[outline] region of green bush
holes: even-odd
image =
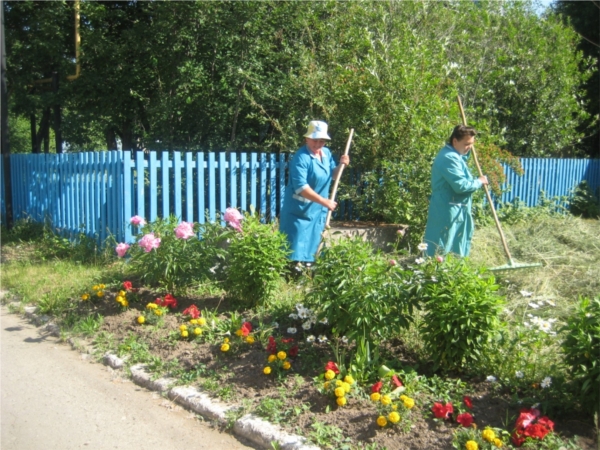
[[[270,299],[281,278],[285,274],[288,263],[287,241],[285,235],[279,232],[277,223],[265,224],[261,223],[256,215],[247,215],[241,224],[242,232],[232,232],[229,236],[229,245],[225,262],[223,269],[225,274],[224,285],[228,297],[234,300],[242,302],[246,307],[252,307],[258,304],[263,304]]]
[[[599,413],[600,407],[600,296],[592,300],[585,298],[581,299],[579,306],[575,314],[569,318],[562,330],[567,333],[562,345],[566,363],[570,366],[575,388],[581,399],[582,406],[588,411]]]
[[[600,199],[594,193],[585,180],[584,180],[574,189],[569,204],[569,210],[574,215],[586,218],[600,218]]]
[[[316,264],[311,292],[307,295],[307,303],[319,311],[319,315],[327,318],[335,334],[359,341],[365,339],[370,343],[389,338],[401,328],[406,327],[411,323],[414,303],[407,300],[405,280],[411,275],[397,264],[395,260],[388,260],[380,253],[374,253],[370,244],[358,239],[344,239],[321,252]]]
[[[231,232],[225,230],[218,224],[193,225],[196,236],[185,239],[177,238],[174,231],[179,221],[174,215],[167,219],[160,219],[142,227],[138,236],[138,245],[132,245],[130,249],[132,270],[148,285],[159,285],[164,287],[168,290],[176,292],[190,286],[195,282],[209,277],[210,268],[224,252],[219,243],[227,238]],[[147,252],[139,246],[140,240],[149,233],[154,233],[155,237],[161,239],[159,247]],[[198,233],[202,234],[202,239],[197,238]]]
[[[448,255],[444,261],[440,263],[435,259],[427,259],[422,265],[422,273],[416,271],[417,277],[412,283],[413,294],[424,302],[425,314],[420,330],[425,349],[433,360],[435,369],[452,370],[463,370],[473,363],[486,357],[483,350],[496,334],[500,324],[499,315],[504,304],[504,298],[496,293],[499,286],[495,283],[495,279],[483,269],[475,269],[465,260]]]

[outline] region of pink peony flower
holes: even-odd
[[[176,227],[174,231],[177,238],[186,240],[194,236],[193,225],[193,223],[187,222],[183,221],[185,222],[182,222]]]
[[[438,255],[437,257],[436,255],[436,260],[440,263],[441,263],[445,260],[444,259],[443,257]]]
[[[131,217],[130,222],[133,225],[138,226],[142,226],[146,225],[146,221],[141,217],[137,215]]]
[[[397,264],[396,260],[392,259],[390,260],[389,261],[389,265],[394,266],[398,265]]]
[[[243,219],[243,215],[235,208],[227,208],[224,216],[224,220],[231,226],[238,231],[241,232],[242,230],[240,221]]]
[[[116,247],[115,249],[117,254],[119,258],[123,258],[130,247],[130,245],[125,243],[119,243]]]
[[[160,238],[155,238],[154,233],[150,233],[143,236],[138,243],[139,246],[144,249],[146,253],[150,252],[153,248],[159,248],[161,240]]]

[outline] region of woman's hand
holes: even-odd
[[[337,206],[337,202],[327,199],[323,199],[323,201],[324,202],[320,203],[331,211],[333,211],[335,210]]]
[[[340,164],[343,164],[347,166],[350,164],[350,159],[348,155],[342,155],[340,158]]]
[[[479,180],[482,184],[483,185],[487,185],[489,184],[489,180],[488,182],[487,176],[481,176],[478,178]]]

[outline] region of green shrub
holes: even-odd
[[[380,253],[374,253],[370,244],[358,239],[343,239],[332,246],[324,249],[317,260],[311,292],[307,295],[307,303],[319,311],[319,315],[327,318],[335,334],[359,341],[364,338],[371,343],[388,338],[400,329],[409,325],[412,319],[414,303],[407,301],[406,288],[407,284],[403,283],[410,275],[393,260],[389,261]]]
[[[570,366],[575,388],[580,396],[583,407],[589,411],[599,412],[600,408],[600,296],[592,300],[585,298],[581,299],[576,313],[568,319],[567,323],[562,330],[567,333],[562,345],[565,355],[565,362]]]
[[[167,219],[160,219],[142,227],[138,236],[138,245],[132,245],[129,251],[132,255],[131,262],[133,271],[138,274],[143,282],[149,285],[159,285],[164,287],[168,290],[176,292],[189,286],[195,282],[208,277],[210,268],[225,251],[219,243],[227,238],[231,232],[223,229],[219,224],[194,225],[195,236],[185,239],[178,238],[175,234],[175,229],[178,224],[178,220],[174,215]],[[154,233],[155,237],[161,240],[159,246],[147,252],[139,246],[140,240],[149,233]],[[197,238],[198,233],[202,234],[202,239]]]
[[[270,299],[286,270],[288,262],[287,238],[279,232],[277,223],[265,224],[261,223],[256,215],[247,215],[241,224],[242,232],[230,232],[229,237],[229,243],[224,270],[225,278],[223,284],[229,298],[241,302],[247,307],[252,307],[258,304],[263,304]]]
[[[581,216],[585,218],[600,218],[600,200],[591,189],[585,180],[584,180],[574,189],[569,204],[569,209],[572,214],[577,216]]]
[[[494,277],[487,274],[485,269],[475,269],[465,260],[448,255],[444,261],[440,263],[435,259],[427,259],[422,265],[422,274],[416,271],[417,277],[411,283],[415,295],[424,302],[425,314],[420,330],[425,349],[433,360],[435,369],[452,370],[463,370],[470,364],[486,357],[483,350],[496,334],[500,324],[499,316],[505,300],[495,292],[499,287],[495,282]]]

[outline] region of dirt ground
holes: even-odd
[[[451,449],[452,431],[459,425],[451,421],[441,423],[433,419],[429,409],[431,405],[418,394],[412,395],[416,403],[412,416],[410,430],[403,431],[398,427],[381,429],[376,425],[377,411],[366,394],[350,397],[346,407],[338,408],[333,400],[318,392],[313,380],[331,357],[331,348],[325,344],[311,344],[310,351],[302,338],[297,340],[300,350],[298,355],[292,362],[292,369],[283,384],[261,373],[269,353],[257,342],[235,354],[223,354],[218,346],[196,341],[181,341],[172,337],[183,320],[170,313],[164,318],[165,326],[161,328],[137,324],[136,319],[147,302],[154,301],[155,294],[141,290],[138,303],[132,304],[130,310],[124,311],[114,302],[107,298],[93,309],[106,317],[100,330],[111,334],[118,344],[134,332],[147,345],[151,353],[166,361],[178,360],[179,364],[188,370],[202,369],[206,373],[217,374],[221,386],[233,389],[232,401],[239,404],[244,400],[256,406],[265,398],[279,398],[284,391],[285,404],[281,409],[282,413],[304,404],[309,405],[297,416],[289,416],[279,424],[289,431],[308,435],[315,430],[312,426],[315,421],[340,428],[344,437],[356,442],[375,444],[390,449]],[[509,395],[490,390],[490,385],[482,380],[468,380],[474,404],[473,412],[477,425],[505,428],[508,416],[511,425],[518,414],[518,409],[510,406]],[[557,432],[566,437],[579,436],[579,444],[583,450],[592,450],[596,448],[593,424],[591,418],[571,416],[567,418],[554,418]],[[217,308],[224,312],[228,310],[227,302],[218,298],[178,298],[177,312],[194,303],[200,310]],[[402,342],[392,342],[390,350],[398,359],[410,359],[410,355],[403,355]],[[200,386],[204,380],[201,374],[193,384]]]

